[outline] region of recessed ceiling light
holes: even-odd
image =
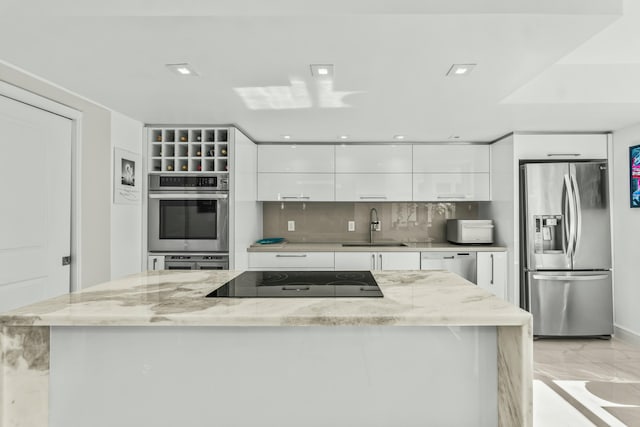
[[[319,78],[329,78],[333,76],[334,68],[333,64],[312,64],[310,67],[312,76]]]
[[[458,135],[453,135],[449,136],[449,139],[458,139],[461,137]]]
[[[341,135],[340,134],[339,139],[344,140],[348,139],[348,136],[346,135]]]
[[[198,76],[198,74],[195,70],[190,64],[186,63],[181,63],[177,64],[166,64],[166,67],[175,73],[182,76]]]
[[[288,140],[292,137],[289,135],[283,135],[283,139]]]
[[[451,77],[456,76],[463,76],[467,75],[473,70],[476,65],[477,64],[453,64],[449,70],[446,75]]]
[[[406,137],[403,135],[394,135],[394,137],[393,138],[397,140],[402,140]]]

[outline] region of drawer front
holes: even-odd
[[[258,173],[258,200],[263,201],[334,201],[335,184],[334,174],[291,174],[269,173]]]
[[[335,270],[340,271],[369,270],[376,270],[376,252],[335,252]]]
[[[253,269],[266,268],[323,268],[334,269],[334,256],[333,252],[249,252],[249,267]]]
[[[413,201],[483,201],[490,200],[490,175],[487,173],[466,173],[462,174],[448,173],[437,173],[433,174],[414,174],[413,179]]]
[[[314,145],[310,146],[292,145],[258,145],[258,172],[285,173],[334,173],[334,168],[335,148],[332,146],[320,146]]]

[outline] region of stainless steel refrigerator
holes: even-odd
[[[605,161],[544,163],[528,163],[521,165],[521,213],[523,282],[523,306],[533,314],[533,334],[539,336],[592,336],[611,335],[613,331],[613,316],[609,204],[607,166]]]

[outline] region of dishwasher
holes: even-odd
[[[445,252],[421,252],[421,270],[446,270],[455,273],[473,283],[476,283],[476,252],[454,252],[449,251]]]

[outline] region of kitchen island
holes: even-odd
[[[532,343],[530,315],[453,274],[442,271],[373,272],[385,298],[338,298],[228,299],[203,297],[240,273],[236,271],[154,271],[131,276],[1,315],[0,426],[154,426],[265,425],[292,426],[475,425],[532,426]]]

